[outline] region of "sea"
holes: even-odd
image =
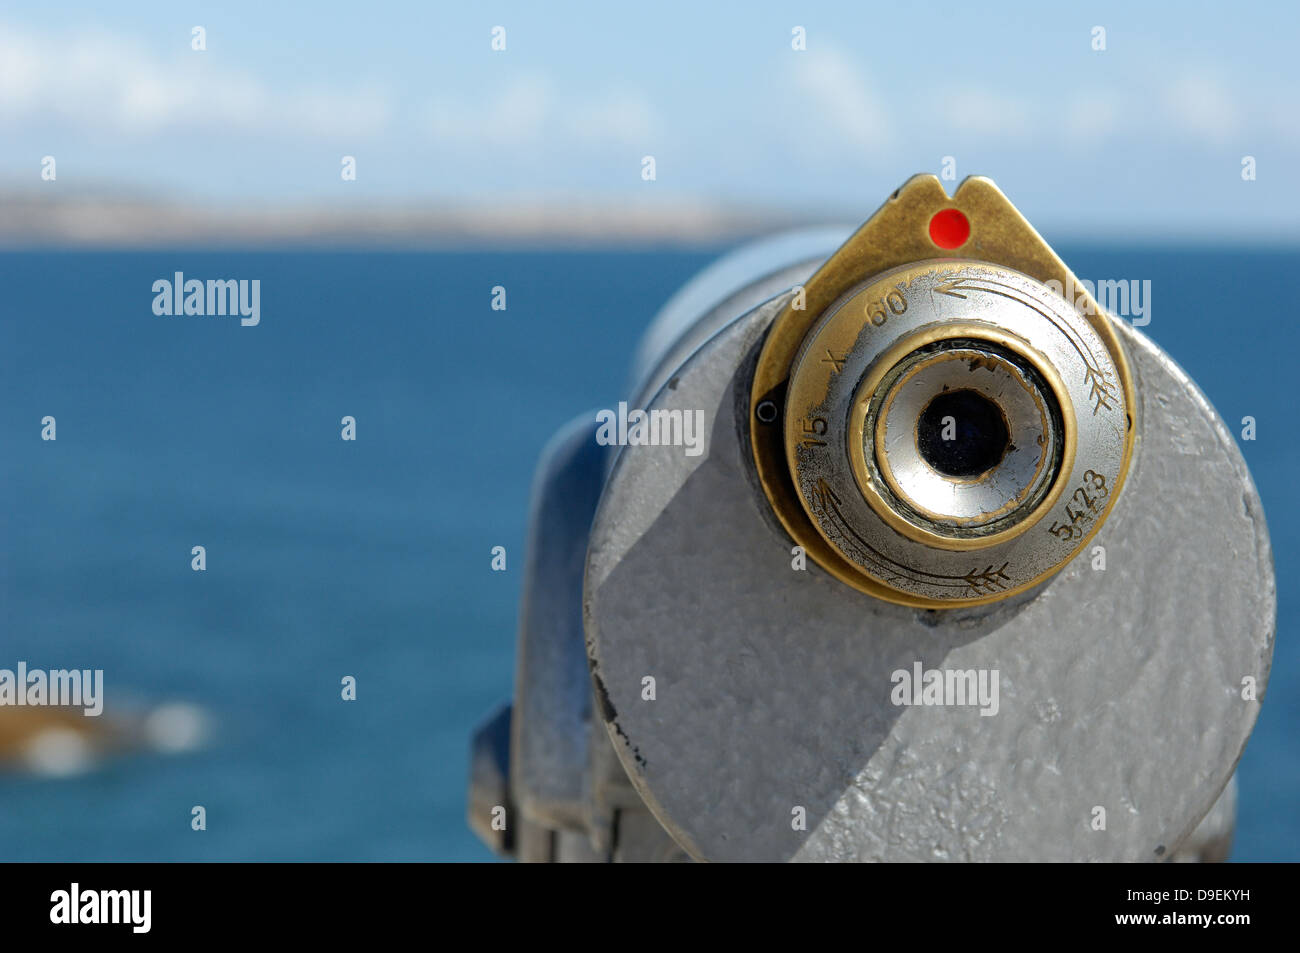
[[[109,714],[180,702],[204,714],[205,742],[181,753],[129,752],[69,772],[0,771],[0,859],[26,861],[478,861],[492,859],[465,823],[469,741],[474,726],[511,693],[523,547],[533,466],[548,436],[578,413],[624,400],[633,347],[653,314],[677,288],[724,249],[646,249],[609,251],[355,252],[37,251],[0,253],[0,666],[103,669]],[[1144,329],[1192,375],[1239,437],[1244,416],[1256,419],[1255,439],[1239,441],[1261,494],[1272,537],[1278,581],[1278,640],[1267,698],[1242,762],[1234,860],[1300,860],[1300,549],[1299,341],[1292,283],[1300,270],[1298,248],[1059,244],[1057,249],[1080,277],[1151,280],[1150,322]],[[246,327],[235,317],[155,316],[153,284],[174,277],[260,280],[260,323]],[[1173,561],[1165,569],[1170,590],[1188,584]],[[506,571],[490,569],[495,546],[506,547]],[[356,701],[342,701],[343,677],[355,678]],[[44,417],[54,417],[57,440],[41,440]],[[341,440],[344,416],[355,420],[355,441]],[[204,807],[205,830],[193,830],[194,806]],[[504,311],[492,308],[495,287],[505,288]],[[191,569],[200,544],[206,569]]]

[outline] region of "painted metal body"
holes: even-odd
[[[534,487],[514,707],[478,732],[471,784],[470,821],[491,846],[521,860],[1109,860],[1223,859],[1231,836],[1233,771],[1256,718],[1271,660],[1275,606],[1271,550],[1258,497],[1234,441],[1195,384],[1147,338],[1116,321],[1134,371],[1140,433],[1125,495],[1091,544],[1048,582],[995,604],[942,611],[875,600],[798,557],[758,486],[748,444],[750,379],[765,334],[791,293],[842,242],[848,231],[823,230],[761,243],[722,260],[684,288],[653,323],[635,360],[629,401],[637,408],[704,412],[705,452],[693,457],[672,446],[599,447],[595,411],[577,417],[545,452]],[[996,675],[996,704],[929,704],[901,683],[933,671]]]

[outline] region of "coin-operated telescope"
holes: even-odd
[[[1235,767],[1257,716],[1270,665],[1276,612],[1272,559],[1260,501],[1235,442],[1196,385],[1151,341],[1106,311],[988,178],[968,178],[950,198],[935,176],[911,178],[857,232],[805,231],[745,247],[706,270],[670,300],[644,336],[625,405],[582,415],[553,439],[540,464],[534,489],[513,705],[487,722],[474,739],[470,821],[488,844],[521,860],[1104,860],[1223,859],[1232,836]]]

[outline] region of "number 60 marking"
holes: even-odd
[[[886,323],[891,314],[896,316],[901,315],[907,310],[907,302],[902,292],[902,285],[890,291],[882,298],[868,304],[864,307],[864,313],[874,326],[879,327]]]

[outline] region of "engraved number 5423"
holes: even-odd
[[[1083,477],[1083,482],[1066,502],[1065,513],[1069,521],[1065,523],[1055,522],[1048,528],[1049,532],[1064,540],[1074,540],[1082,538],[1085,533],[1084,526],[1093,521],[1093,515],[1099,515],[1098,501],[1110,496],[1105,476],[1093,470],[1087,470]]]

